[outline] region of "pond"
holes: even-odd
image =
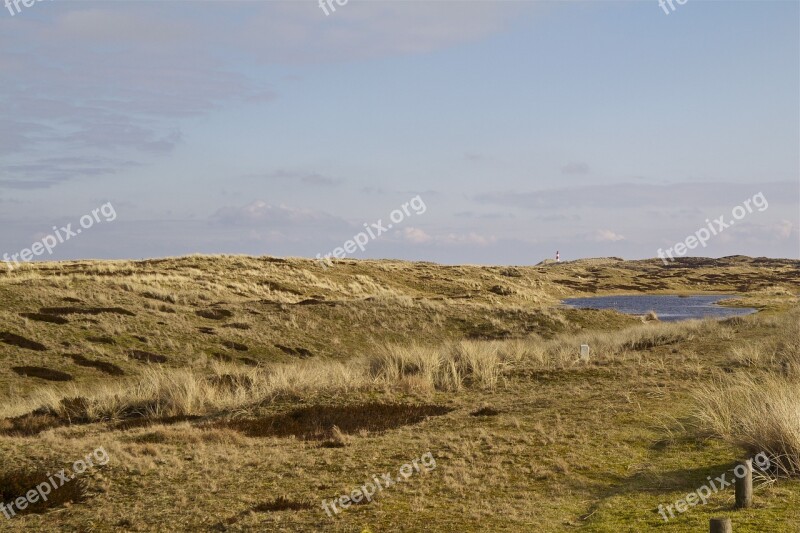
[[[566,299],[561,302],[575,308],[614,309],[623,313],[635,315],[644,315],[653,310],[662,321],[674,321],[690,319],[697,319],[710,317],[723,318],[746,315],[757,311],[752,308],[737,308],[720,306],[716,303],[733,295],[694,295],[688,296],[666,295],[623,295],[619,296],[604,296]]]

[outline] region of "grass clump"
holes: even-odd
[[[769,456],[779,472],[788,475],[800,476],[800,396],[798,392],[800,382],[779,376],[771,376],[760,379],[745,375],[739,375],[728,382],[703,386],[693,395],[699,406],[694,416],[696,422],[704,433],[721,438],[744,449],[751,455],[763,452]]]
[[[364,387],[367,383],[363,372],[356,364],[322,361],[315,361],[307,364],[277,365],[267,368],[246,368],[232,365],[214,364],[211,376],[201,370],[146,367],[139,377],[88,387],[75,385],[64,388],[40,389],[28,398],[4,405],[0,416],[9,417],[37,413],[46,413],[59,419],[82,419],[90,422],[135,418],[162,418],[188,416],[200,416],[244,408],[280,398],[297,398],[330,391],[345,392]],[[85,398],[80,413],[66,411],[63,399],[77,397]]]
[[[743,448],[752,454],[765,452],[772,458],[780,473],[796,476],[800,474],[800,379],[797,371],[800,366],[800,324],[797,310],[759,322],[765,325],[774,326],[781,332],[780,336],[738,344],[730,350],[734,362],[747,367],[747,371],[734,374],[723,380],[704,384],[692,394],[698,407],[693,417],[703,433],[721,438]]]
[[[473,385],[486,389],[492,389],[497,386],[502,376],[521,355],[518,350],[510,349],[514,344],[495,342],[462,341],[458,343],[446,344],[439,347],[388,345],[369,361],[371,377],[390,383],[399,383],[412,379],[420,379],[434,389],[449,391],[458,390],[467,385]]]
[[[254,512],[262,513],[282,511],[290,510],[291,511],[296,511],[313,509],[314,505],[309,501],[306,500],[298,501],[293,500],[285,496],[281,496],[273,500],[256,505],[253,509]]]

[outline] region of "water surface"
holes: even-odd
[[[732,297],[732,295],[695,295],[687,296],[665,295],[624,295],[620,296],[605,296],[565,299],[563,303],[572,307],[581,308],[604,309],[614,309],[623,313],[635,315],[643,315],[653,310],[662,321],[673,321],[711,317],[722,318],[746,315],[757,311],[752,308],[736,308],[719,306],[717,302]]]

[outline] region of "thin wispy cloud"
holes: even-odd
[[[770,200],[769,210],[749,218],[701,253],[798,256],[800,111],[796,21],[800,7],[791,3],[700,3],[668,24],[640,2],[351,2],[327,18],[315,2],[195,2],[88,1],[44,2],[15,16],[0,16],[0,202],[1,243],[25,246],[32,233],[48,229],[44,214],[68,217],[85,213],[92,199],[112,198],[121,208],[120,221],[60,253],[115,257],[227,252],[313,255],[336,246],[369,221],[383,217],[418,194],[430,205],[424,220],[371,245],[366,256],[504,263],[546,257],[571,247],[570,256],[613,253],[630,257],[650,256],[662,241],[670,243],[760,191]],[[637,50],[668,50],[658,60]]]
[[[561,170],[563,175],[585,175],[589,174],[590,170],[589,166],[585,163],[579,162],[574,162],[563,166]]]
[[[261,174],[256,173],[244,175],[247,179],[295,183],[311,186],[334,187],[342,184],[346,181],[342,178],[338,178],[327,176],[314,172],[303,172],[280,170]]]
[[[475,196],[476,201],[483,204],[505,205],[525,209],[557,209],[582,207],[605,208],[636,208],[653,206],[681,208],[686,205],[733,206],[760,190],[772,201],[779,204],[795,204],[800,196],[800,182],[769,182],[756,185],[747,183],[695,182],[683,182],[670,184],[617,183],[597,185],[567,187],[524,192],[516,191],[483,193]]]

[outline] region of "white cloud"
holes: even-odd
[[[416,244],[421,244],[430,242],[434,239],[424,231],[418,228],[409,227],[402,229],[402,235],[405,240],[411,243]]]
[[[790,220],[782,219],[778,221],[762,224],[753,222],[743,223],[719,235],[726,237],[726,242],[734,241],[738,239],[751,244],[762,242],[774,242],[790,238],[795,231],[795,226]]]
[[[748,183],[691,181],[666,184],[640,183],[614,183],[557,188],[534,191],[507,191],[478,194],[475,198],[478,203],[510,206],[527,209],[555,209],[584,207],[617,208],[662,207],[670,210],[714,206],[719,206],[729,209],[753,195],[753,185]],[[800,190],[797,181],[764,182],[759,186],[771,203],[795,204]]]
[[[256,8],[238,32],[242,44],[262,61],[283,63],[336,62],[424,53],[487,37],[503,30],[532,7],[515,3],[455,1],[439,2],[414,2],[352,1],[345,6],[338,7],[335,13],[325,18],[316,2],[276,2],[264,8]]]
[[[143,163],[171,151],[181,142],[181,119],[207,114],[232,102],[264,103],[279,98],[269,81],[251,76],[258,66],[343,62],[425,53],[485,38],[505,29],[531,7],[501,3],[451,2],[351,2],[327,18],[315,2],[196,2],[189,11],[183,2],[85,2],[55,3],[37,11],[36,18],[0,17],[0,48],[9,52],[0,55],[0,67],[5,80],[0,86],[0,151],[13,151],[17,164],[31,164],[58,151],[74,154],[77,146],[85,157],[107,156],[112,150],[118,157],[131,158]],[[66,178],[60,181],[23,177],[0,181],[0,188],[45,188],[82,175],[54,166],[53,172]],[[304,181],[321,186],[338,184],[325,176],[307,176]],[[64,130],[49,127],[56,118]],[[110,167],[107,176],[125,168]],[[236,57],[236,62],[225,61],[225,57]]]
[[[474,232],[464,233],[457,233],[451,232],[438,235],[431,235],[424,231],[418,228],[409,227],[402,230],[401,234],[403,239],[408,242],[414,244],[436,244],[456,246],[465,245],[482,246],[486,246],[496,242],[497,238],[493,236],[486,237]]]
[[[625,240],[624,236],[607,229],[602,229],[594,232],[591,237],[593,241],[600,242],[615,242]]]
[[[590,170],[588,164],[581,162],[572,162],[562,167],[562,174],[567,175],[584,175],[588,174]]]
[[[215,222],[227,225],[277,224],[279,225],[300,224],[327,223],[334,222],[343,223],[342,220],[322,212],[306,209],[291,207],[283,205],[274,206],[262,200],[257,200],[246,205],[238,207],[225,207],[218,210],[211,218]]]
[[[779,238],[784,239],[789,238],[793,232],[794,226],[792,222],[788,220],[782,220],[773,226],[775,233]]]
[[[328,187],[337,186],[343,183],[344,179],[327,176],[316,172],[307,172],[289,171],[281,169],[276,171],[262,174],[250,174],[243,176],[246,178],[269,180],[285,180],[291,182],[296,182],[311,186],[321,186]]]

